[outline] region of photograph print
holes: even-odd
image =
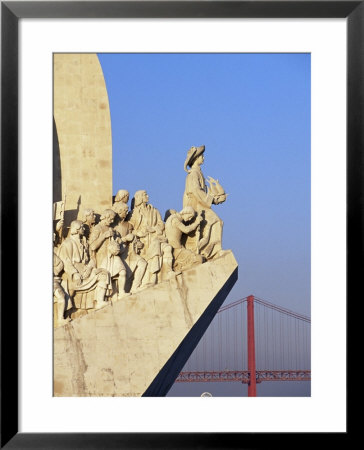
[[[53,395],[59,397],[164,397],[309,397],[311,393],[311,253],[311,58],[309,53],[53,53]]]

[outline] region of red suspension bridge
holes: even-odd
[[[220,308],[217,314],[179,375],[175,382],[227,382],[238,381],[248,385],[248,396],[256,396],[256,384],[265,381],[311,381],[310,358],[310,331],[311,321],[309,317],[289,310],[251,295]]]

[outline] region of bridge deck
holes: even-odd
[[[216,371],[214,372],[181,372],[175,382],[232,382],[236,381],[249,384],[250,378],[250,371]],[[263,381],[311,381],[311,371],[307,370],[290,370],[274,371],[264,370],[262,371],[256,371],[256,382],[259,383]]]

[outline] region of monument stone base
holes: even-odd
[[[238,278],[238,266],[231,250],[226,250],[220,257],[185,271],[171,279],[110,304],[99,310],[90,313],[54,330],[54,396],[165,396]]]

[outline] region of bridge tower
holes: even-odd
[[[247,296],[247,327],[248,349],[248,368],[249,374],[248,393],[248,397],[256,397],[256,370],[255,347],[255,342],[254,319],[254,295]]]

